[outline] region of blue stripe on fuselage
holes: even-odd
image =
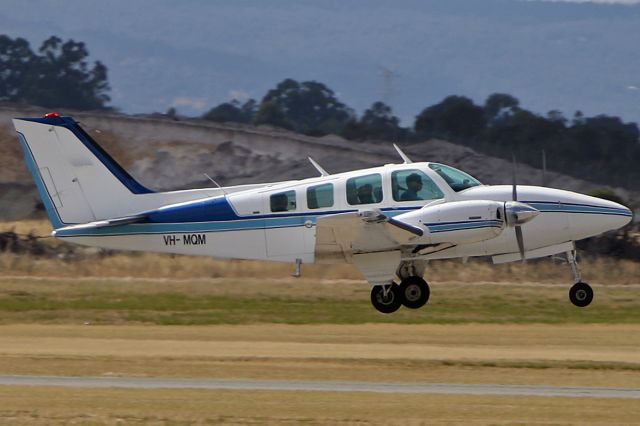
[[[629,209],[589,205],[585,204],[536,201],[523,201],[523,203],[530,205],[538,210],[542,212],[578,213],[589,214],[603,214],[627,216],[632,216],[632,213]]]

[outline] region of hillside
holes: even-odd
[[[133,116],[111,113],[73,113],[85,129],[136,178],[153,189],[162,190],[202,187],[211,185],[204,172],[223,185],[305,178],[318,174],[306,158],[312,157],[331,173],[401,161],[390,144],[350,142],[336,136],[318,138],[305,136],[269,127],[212,123],[195,120],[176,121],[162,116]],[[12,117],[42,115],[45,111],[35,108],[2,107],[0,111],[0,220],[13,220],[36,215],[39,201],[34,185],[22,159],[22,154],[10,121]],[[507,161],[480,154],[471,149],[440,140],[430,140],[406,146],[405,151],[416,160],[441,162],[461,168],[488,184],[511,183],[511,164]],[[547,176],[548,186],[585,192],[601,185],[550,172]],[[518,178],[520,184],[541,184],[541,171],[525,165],[518,165]],[[640,194],[620,188],[612,188],[626,199],[635,201]]]

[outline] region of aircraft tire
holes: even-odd
[[[592,288],[587,283],[579,282],[572,286],[569,292],[570,301],[577,307],[586,307],[592,302],[594,294]]]
[[[422,307],[428,302],[430,294],[430,289],[428,283],[422,278],[418,276],[410,276],[402,281],[400,285],[400,293],[402,297],[402,304],[406,307],[412,309],[417,309]]]
[[[389,314],[398,310],[402,304],[402,299],[398,284],[393,283],[385,298],[383,285],[376,285],[372,287],[371,294],[371,302],[375,309],[384,314]]]

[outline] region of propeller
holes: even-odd
[[[521,259],[524,263],[525,259],[525,247],[521,225],[535,218],[540,212],[530,205],[518,201],[517,186],[517,175],[515,154],[512,158],[513,167],[512,172],[512,201],[505,202],[505,220],[507,225],[514,227],[517,244]]]
[[[512,201],[517,202],[517,168],[515,154],[512,154]],[[522,230],[520,225],[515,225],[515,233],[519,251],[520,252],[521,260],[525,262],[525,249],[523,237]]]

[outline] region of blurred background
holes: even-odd
[[[517,159],[517,182],[566,189],[614,200],[640,212],[640,0],[419,0],[315,1],[1,0],[0,19],[0,423],[31,424],[598,424],[636,424],[640,415],[637,398],[580,398],[474,394],[442,395],[413,393],[303,392],[197,389],[52,388],[42,381],[48,376],[249,380],[285,380],[507,385],[640,389],[640,235],[636,221],[622,229],[577,243],[584,278],[593,284],[598,296],[589,308],[574,308],[566,298],[572,275],[566,262],[556,258],[495,266],[483,258],[432,262],[425,273],[433,294],[427,307],[384,316],[370,307],[368,285],[352,265],[304,265],[302,278],[293,278],[294,265],[102,250],[64,244],[50,237],[51,228],[21,152],[10,118],[57,112],[75,117],[87,132],[145,186],[159,190],[212,186],[205,173],[223,185],[305,178],[318,175],[306,158],[310,155],[331,173],[402,161],[391,146],[396,142],[414,161],[437,161],[463,169],[487,184],[512,183],[512,155]],[[11,382],[16,375],[41,380],[26,386]]]
[[[261,1],[225,2],[116,1],[111,2],[35,0],[31,2],[4,0],[0,22],[0,221],[42,218],[42,206],[22,161],[9,118],[55,110],[78,117],[93,136],[144,184],[162,190],[210,185],[205,172],[224,185],[307,177],[316,173],[305,159],[310,154],[332,173],[398,161],[389,144],[400,143],[416,160],[441,161],[466,170],[488,184],[511,182],[511,155],[519,161],[518,183],[554,186],[620,201],[637,211],[640,188],[640,130],[640,57],[636,51],[640,33],[640,4],[636,1],[536,1],[498,0],[323,2],[273,1],[267,9]],[[587,253],[640,259],[635,224],[621,231],[580,245]],[[3,233],[2,246],[12,245],[21,237]]]

